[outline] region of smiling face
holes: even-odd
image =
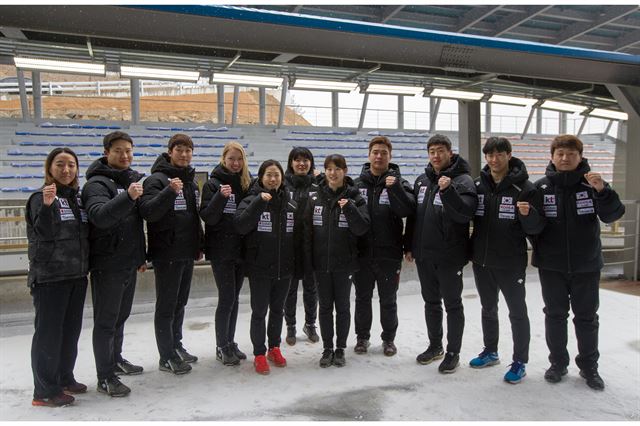
[[[450,165],[453,152],[444,145],[440,144],[433,144],[428,150],[429,160],[434,170],[438,172],[445,169]]]
[[[557,171],[571,171],[576,170],[582,159],[582,157],[579,151],[575,149],[569,148],[556,148],[552,156],[551,161],[554,165]]]
[[[511,158],[511,153],[494,151],[489,153],[485,154],[485,159],[489,167],[492,174],[500,176],[506,175],[509,168],[509,161]]]
[[[66,186],[70,185],[76,177],[78,172],[78,166],[73,155],[62,152],[57,155],[54,158],[49,169],[49,172],[56,182]]]
[[[343,169],[335,165],[335,163],[329,163],[327,168],[325,168],[325,173],[327,182],[329,187],[334,190],[339,188],[343,186],[345,177],[347,173],[347,168]]]
[[[309,173],[311,166],[311,161],[305,157],[300,156],[293,159],[293,160],[291,165],[295,175],[306,175]]]
[[[376,144],[371,147],[368,158],[370,163],[371,172],[377,176],[381,175],[389,169],[389,165],[391,158],[391,154],[388,148],[385,144]]]
[[[228,151],[224,157],[224,167],[233,173],[240,173],[244,165],[244,162],[242,154],[239,150],[233,148]]]
[[[175,167],[184,168],[189,166],[192,160],[193,150],[189,147],[187,145],[177,144],[169,151],[170,163]]]
[[[121,139],[115,141],[111,144],[110,148],[105,150],[104,155],[106,156],[108,165],[115,169],[124,170],[130,167],[133,159],[133,147],[131,142]]]
[[[275,165],[271,165],[266,168],[262,177],[262,181],[261,182],[263,187],[268,190],[276,190],[281,186],[282,182],[282,175],[279,168]]]

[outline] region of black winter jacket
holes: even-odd
[[[82,202],[78,191],[70,187],[58,186],[56,198],[50,206],[44,206],[42,189],[30,195],[26,205],[27,236],[29,244],[28,251],[29,262],[28,283],[30,287],[44,283],[57,282],[86,277],[89,265],[89,227],[86,213],[82,207]]]
[[[473,220],[472,249],[473,254],[472,261],[482,266],[505,269],[525,269],[528,262],[526,236],[538,234],[544,226],[544,220],[541,215],[542,207],[541,196],[529,179],[525,164],[516,157],[512,157],[509,162],[509,170],[504,178],[496,186],[488,164],[483,168],[479,177],[475,181],[478,198],[478,206]],[[525,216],[521,215],[516,205],[518,201],[529,202],[531,206],[529,214]]]
[[[242,258],[243,238],[235,229],[234,218],[237,208],[248,192],[243,190],[241,186],[240,174],[231,172],[222,165],[217,165],[210,174],[210,178],[203,186],[200,216],[205,224],[205,250],[206,258],[213,261],[238,261]],[[232,193],[229,198],[225,198],[220,191],[220,185],[231,185]]]
[[[459,267],[464,266],[470,258],[469,235],[469,223],[472,219],[477,207],[477,196],[475,186],[469,174],[469,164],[457,154],[453,154],[449,167],[437,175],[431,164],[426,167],[425,173],[418,177],[414,185],[414,193],[417,205],[415,216],[409,217],[407,221],[407,228],[405,240],[405,251],[412,251],[412,256],[417,259],[428,259],[437,263],[444,263]],[[441,176],[448,176],[451,180],[451,185],[443,191],[439,190],[438,181]]]
[[[558,172],[551,161],[547,167],[544,177],[535,183],[536,188],[543,194],[543,214],[546,220],[546,224],[542,232],[534,239],[532,264],[538,268],[567,273],[599,271],[603,266],[600,236],[600,220],[606,223],[610,223],[621,218],[626,210],[617,193],[607,183],[602,193],[597,193],[587,182],[583,175],[591,170],[587,159],[583,159],[576,170],[568,172]]]
[[[402,218],[412,215],[416,207],[415,199],[411,185],[401,177],[399,166],[390,162],[388,171],[379,177],[372,174],[370,168],[370,163],[366,162],[363,166],[360,176],[355,180],[355,186],[366,201],[371,223],[369,231],[363,236],[358,239],[359,258],[386,259],[401,261],[403,252],[403,236],[404,224]],[[396,182],[388,189],[384,182],[388,176],[396,177]]]
[[[136,268],[145,263],[145,244],[143,220],[139,213],[137,201],[130,198],[127,192],[129,185],[140,180],[145,175],[131,169],[121,170],[115,169],[109,166],[105,157],[97,160],[90,165],[86,173],[87,181],[82,191],[82,198],[90,223],[90,270],[125,269]]]
[[[302,176],[296,175],[288,171],[285,174],[285,188],[289,193],[289,197],[296,202],[297,206],[295,217],[294,238],[295,250],[294,254],[295,258],[295,266],[294,279],[303,279],[305,274],[304,263],[304,214],[309,196],[317,193],[318,189],[316,178],[313,174],[309,174]]]
[[[320,179],[318,192],[309,198],[305,213],[304,226],[304,238],[305,260],[307,267],[312,267],[314,271],[331,272],[346,272],[351,273],[358,270],[357,251],[357,237],[365,234],[369,230],[370,220],[365,201],[353,184],[353,180],[347,176],[345,180],[346,185],[334,192],[328,186],[324,178]],[[348,203],[341,209],[337,202],[343,198],[349,199]]]
[[[294,242],[296,203],[290,199],[287,191],[282,187],[278,190],[267,191],[259,182],[255,182],[248,195],[243,199],[238,207],[234,218],[235,228],[240,234],[244,235],[245,253],[244,260],[248,276],[254,274],[263,277],[279,279],[291,277],[294,272]],[[260,194],[264,192],[272,195],[271,201],[264,201]]]
[[[180,168],[173,166],[167,153],[163,153],[158,157],[151,170],[152,174],[144,182],[144,192],[140,198],[139,207],[140,213],[147,221],[148,245],[148,259],[162,261],[196,259],[201,248],[201,240],[202,230],[198,213],[200,196],[197,185],[194,180],[195,170],[191,167]],[[180,178],[183,183],[183,190],[178,194],[168,185],[171,178]]]

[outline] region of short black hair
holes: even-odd
[[[287,172],[294,174],[294,172],[292,164],[294,160],[301,157],[310,161],[311,165],[308,174],[312,174],[315,167],[313,154],[311,152],[308,148],[296,146],[290,152],[288,157],[287,168]]]
[[[258,181],[261,185],[262,184],[262,180],[267,168],[275,165],[280,171],[282,179],[284,179],[284,173],[283,169],[281,165],[277,160],[269,159],[263,162],[260,166],[258,172]]]
[[[194,145],[190,136],[185,134],[179,133],[174,135],[169,139],[168,144],[168,151],[172,151],[175,146],[180,145],[185,146],[193,151]]]
[[[338,168],[343,169],[347,169],[347,165],[346,160],[344,156],[340,154],[330,154],[325,158],[324,165],[325,170],[332,163]]]
[[[108,151],[112,146],[115,141],[120,140],[124,140],[129,142],[133,147],[133,141],[129,134],[121,131],[115,131],[105,135],[103,139],[103,143],[104,149]]]
[[[452,145],[450,140],[447,136],[440,134],[436,134],[429,138],[429,139],[427,143],[427,150],[429,150],[431,146],[438,145],[442,145],[446,147],[448,151],[451,151],[451,147]]]
[[[484,146],[481,151],[485,154],[496,152],[501,152],[512,153],[512,147],[510,142],[507,138],[503,137],[489,137],[486,141]]]

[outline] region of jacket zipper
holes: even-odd
[[[488,248],[489,242],[490,228],[494,204],[495,204],[495,195],[492,190],[490,193],[489,211],[484,214],[486,214],[485,218],[487,219],[487,225],[485,242],[485,246],[483,262],[482,266],[484,267],[486,266],[486,262],[488,255]]]

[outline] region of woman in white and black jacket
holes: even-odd
[[[260,374],[269,374],[267,359],[278,367],[286,367],[286,361],[280,352],[281,335],[285,300],[289,287],[289,283],[294,271],[294,217],[296,210],[296,202],[291,200],[283,185],[284,172],[279,162],[267,159],[259,168],[258,177],[248,195],[240,204],[236,212],[234,222],[237,231],[245,236],[245,271],[249,277],[252,311],[250,331],[255,359],[254,364],[256,371]],[[268,341],[268,353],[265,344],[265,318],[269,309],[269,317],[266,333]]]
[[[78,186],[78,158],[70,148],[56,148],[49,153],[45,162],[45,182],[44,187],[31,195],[26,206],[29,266],[28,280],[35,309],[35,329],[31,350],[31,362],[35,388],[32,402],[33,406],[65,406],[74,402],[74,397],[68,394],[84,393],[87,389],[86,385],[76,382],[73,372],[77,355],[77,344],[81,331],[83,310],[86,293],[89,261],[89,228],[86,214],[82,207]]]
[[[324,164],[326,174],[320,178],[318,192],[309,198],[305,212],[304,235],[305,262],[313,268],[318,287],[319,303],[319,319],[324,351],[320,363],[322,368],[334,365],[341,367],[345,365],[344,351],[350,327],[350,294],[352,274],[358,269],[357,237],[365,234],[369,230],[370,220],[365,200],[353,185],[353,180],[347,176],[347,166],[344,156],[337,154],[333,154],[326,157]],[[336,313],[336,349],[334,353],[334,335],[333,318],[334,304]]]
[[[239,294],[243,285],[244,275],[242,260],[242,251],[243,237],[235,230],[233,219],[240,201],[246,196],[251,184],[251,178],[248,168],[246,153],[240,143],[234,141],[226,144],[223,150],[219,164],[213,170],[209,179],[203,186],[201,207],[199,214],[205,224],[205,256],[211,263],[218,293],[218,303],[215,314],[216,358],[225,365],[238,365],[242,359],[246,359],[246,354],[239,350],[237,343],[234,341],[238,309]]]

